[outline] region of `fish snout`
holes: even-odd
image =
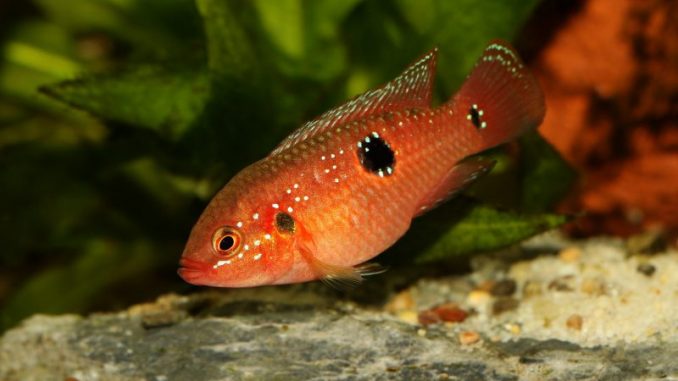
[[[200,279],[204,278],[205,274],[205,265],[198,261],[186,258],[182,258],[180,261],[180,267],[177,272],[180,277],[185,281],[192,284],[199,284]]]

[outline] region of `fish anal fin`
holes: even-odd
[[[461,161],[445,174],[439,183],[418,204],[415,216],[418,216],[436,207],[466,188],[493,168],[496,161],[489,159],[477,157],[470,157]]]
[[[413,63],[397,77],[391,81],[376,89],[368,91],[330,110],[313,120],[306,123],[287,137],[270,154],[276,154],[301,142],[323,133],[339,125],[345,124],[359,119],[388,112],[409,108],[429,108],[431,100],[438,52],[436,47]]]

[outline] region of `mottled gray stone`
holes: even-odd
[[[464,348],[444,326],[429,328],[425,333],[417,326],[402,322],[382,312],[359,307],[315,292],[313,287],[304,292],[299,287],[241,292],[199,294],[189,297],[167,296],[155,304],[134,307],[128,311],[115,314],[99,314],[84,318],[76,316],[35,316],[4,335],[0,343],[0,380],[64,380],[70,377],[79,380],[289,380],[303,379],[324,380],[560,380],[593,379],[609,380],[669,378],[678,376],[678,344],[668,343],[653,347],[608,347],[582,348],[575,344],[556,340],[539,341],[528,339],[506,342],[485,340],[483,344]]]

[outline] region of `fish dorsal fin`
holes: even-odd
[[[419,216],[441,204],[472,184],[476,180],[493,168],[496,162],[493,160],[475,157],[471,157],[463,160],[457,164],[445,174],[437,186],[432,189],[420,202],[417,208],[415,216]]]
[[[336,126],[370,116],[406,108],[426,108],[430,106],[438,52],[436,47],[411,65],[395,79],[376,89],[370,90],[323,114],[317,118],[304,124],[285,139],[275,148],[272,154],[276,154],[301,142],[331,129]]]

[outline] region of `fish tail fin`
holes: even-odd
[[[507,142],[528,131],[535,128],[542,122],[545,112],[545,103],[541,89],[536,79],[524,65],[513,48],[506,41],[494,40],[487,46],[459,91],[444,107],[450,107],[457,116],[462,118],[462,122],[474,131],[477,138],[478,148],[483,150]]]

